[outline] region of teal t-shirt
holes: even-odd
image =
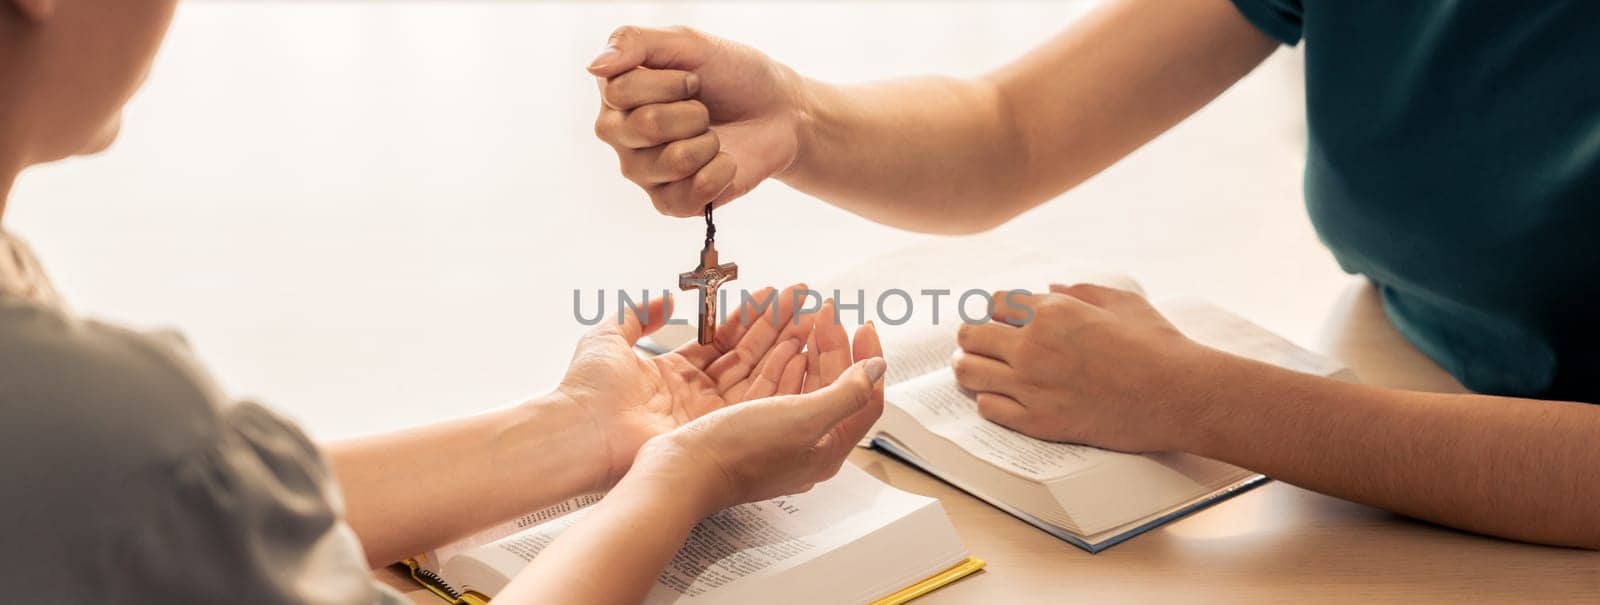
[[[1403,334],[1469,388],[1479,392],[1600,402],[1600,0],[1234,0],[1241,13],[1264,32],[1289,45],[1304,40],[1309,142],[1304,184],[1307,207],[1319,235],[1347,271],[1367,276],[1379,287],[1387,314]]]

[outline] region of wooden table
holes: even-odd
[[[1600,553],[1522,544],[1462,533],[1319,494],[1275,481],[1095,555],[1077,549],[880,452],[859,449],[850,460],[874,476],[901,489],[940,499],[968,550],[989,562],[987,569],[919,600],[928,605],[953,604],[1104,602],[1161,603],[1238,602],[1600,602]],[[1359,282],[1347,289],[1330,318],[1319,347],[1343,360],[1368,382],[1415,389],[1458,392],[1462,388],[1401,338],[1382,315],[1372,288]],[[394,571],[384,570],[379,575],[423,605],[437,601]]]

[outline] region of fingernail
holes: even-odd
[[[685,78],[686,94],[691,97],[697,94],[700,88],[700,80],[697,74],[693,73],[689,73]]]
[[[594,58],[589,67],[591,69],[595,69],[604,67],[620,55],[620,51],[614,46],[607,46]]]
[[[879,382],[885,374],[887,369],[887,362],[881,357],[873,357],[866,362],[863,368],[872,383],[875,384]]]

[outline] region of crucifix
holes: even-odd
[[[723,283],[738,278],[738,266],[734,263],[718,264],[718,254],[714,244],[715,228],[712,215],[712,205],[708,203],[705,207],[706,235],[704,245],[700,254],[700,262],[693,272],[680,273],[678,286],[683,290],[698,289],[699,295],[698,344],[707,345],[712,343],[715,332],[717,319],[716,302],[718,290]]]

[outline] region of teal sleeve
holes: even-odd
[[[1271,37],[1287,45],[1293,46],[1301,40],[1304,8],[1302,0],[1233,0],[1234,4],[1243,16],[1259,29]]]

